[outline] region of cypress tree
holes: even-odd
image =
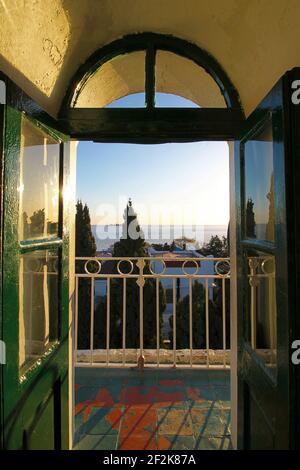
[[[76,257],[94,257],[96,254],[96,243],[92,233],[89,209],[87,205],[83,205],[82,201],[78,200],[76,206]],[[79,278],[78,285],[78,349],[88,349],[90,346],[90,308],[89,308],[91,300],[91,279]],[[76,264],[76,269],[81,270],[82,268],[82,263],[78,262]]]
[[[120,240],[113,245],[113,257],[147,257],[147,246],[130,198],[124,211],[123,233]],[[139,348],[139,287],[135,279],[127,279],[126,284],[126,348]],[[123,279],[111,279],[110,327],[110,347],[115,348],[122,348],[122,320],[123,298]],[[152,348],[156,347],[156,285],[154,279],[145,279],[144,290],[144,348]],[[96,333],[95,342],[99,348],[104,348],[106,343],[106,299],[97,306],[95,329]],[[166,305],[164,290],[160,282],[159,287],[160,309],[160,340],[162,331],[163,321],[162,315]],[[124,261],[120,266],[120,270],[124,273],[129,273],[129,265]],[[139,270],[134,261],[133,273],[138,274]],[[150,273],[148,262],[144,268],[144,273]],[[115,263],[114,272],[117,273],[117,267]]]

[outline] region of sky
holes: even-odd
[[[89,206],[92,224],[114,224],[123,222],[122,215],[129,196],[137,213],[140,224],[213,225],[227,225],[229,218],[229,154],[227,142],[208,142],[161,144],[152,145],[79,142],[77,149],[77,197]],[[156,101],[157,106],[197,107],[194,103],[174,95],[158,94]],[[135,94],[121,99],[108,107],[136,107],[143,106],[144,98],[143,94]]]

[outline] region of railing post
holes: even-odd
[[[94,298],[95,288],[94,281],[95,283],[94,277],[91,277],[91,300],[90,323],[90,363],[93,364],[93,358],[94,340]]]
[[[75,276],[75,316],[74,335],[74,365],[77,365],[77,358],[78,340],[78,288],[79,280],[77,276]]]
[[[143,313],[143,290],[145,282],[144,274],[143,272],[145,264],[145,260],[143,258],[139,258],[136,264],[139,269],[139,276],[136,282],[139,287],[139,333],[140,351],[137,364],[138,368],[142,370],[144,367],[145,361],[144,352],[144,348]]]
[[[209,343],[209,291],[208,278],[206,278],[205,281],[205,313],[206,333],[206,355],[207,355],[206,359],[207,367],[211,366],[210,365],[209,348],[210,347]]]
[[[156,340],[157,352],[157,367],[159,367],[160,363],[160,325],[159,312],[160,314],[159,307],[159,279],[157,276],[156,281],[156,332],[157,336]]]
[[[257,292],[258,280],[256,276],[257,274],[257,269],[259,264],[257,259],[253,258],[249,258],[249,263],[250,273],[249,282],[251,289],[251,299],[250,304],[251,318],[251,347],[256,350],[256,314]]]
[[[109,364],[110,356],[110,279],[108,276],[107,281],[107,299],[106,314],[107,312],[106,321],[106,366],[110,365]]]
[[[173,278],[173,367],[176,368],[176,324],[176,278]]]
[[[123,366],[125,366],[126,342],[126,277],[124,277],[123,280],[123,312],[122,331],[122,349],[123,347],[122,360]]]
[[[223,333],[223,364],[225,368],[226,366],[226,319],[226,291],[225,284],[226,280],[224,276],[222,279],[222,313]]]
[[[193,364],[193,320],[192,301],[192,289],[193,285],[192,283],[193,281],[191,277],[189,277],[189,337],[190,357],[190,365],[192,368]]]

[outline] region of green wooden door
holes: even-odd
[[[293,124],[296,112],[291,101],[291,82],[300,75],[298,69],[288,73],[281,79],[247,120],[235,149],[237,228],[238,334],[238,447],[249,449],[283,449],[296,447],[297,437],[297,370],[290,360],[292,339],[297,339],[299,328],[296,302],[298,286],[299,252],[296,234],[295,219],[299,218],[298,208],[299,162],[299,138]]]
[[[56,131],[55,125],[47,115],[7,78],[3,77],[6,87],[6,100],[4,115],[3,161],[4,165],[3,198],[3,250],[2,254],[3,270],[2,299],[3,339],[6,345],[6,363],[3,367],[3,409],[4,449],[53,449],[68,448],[68,323],[68,221],[65,217],[66,209],[63,205],[63,191],[68,179],[69,147],[66,137]],[[53,128],[45,123],[51,121]]]

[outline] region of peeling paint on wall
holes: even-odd
[[[59,50],[57,46],[50,40],[52,39],[44,39],[43,42],[43,47],[44,51],[48,53],[50,58],[54,64],[54,65],[58,66],[61,63],[62,59],[62,55]]]

